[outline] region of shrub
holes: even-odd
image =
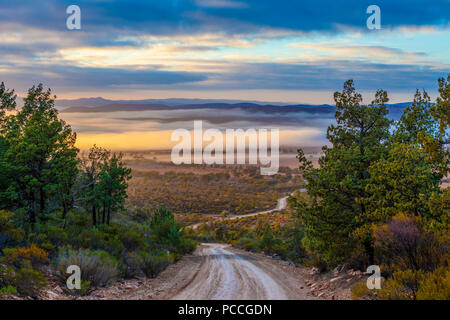
[[[420,283],[425,278],[424,272],[420,270],[400,270],[394,272],[392,278],[387,280],[383,283],[382,287],[379,291],[379,298],[383,300],[415,300],[416,298]]]
[[[122,271],[122,275],[126,278],[130,279],[142,275],[141,265],[140,260],[140,258],[138,254],[134,252],[130,252],[132,253],[126,253],[123,258]]]
[[[18,294],[18,292],[16,288],[10,285],[9,285],[5,287],[0,287],[0,299],[8,299],[8,297],[13,296]]]
[[[37,297],[39,292],[43,287],[47,285],[47,279],[38,271],[33,268],[28,260],[24,260],[19,270],[15,274],[13,279],[15,287],[20,294],[33,297]]]
[[[138,250],[144,247],[145,245],[145,239],[143,235],[139,233],[129,230],[125,230],[119,234],[119,239],[127,251],[133,251]]]
[[[70,295],[79,296],[83,296],[88,295],[91,290],[90,282],[85,280],[81,279],[80,284],[80,289],[72,290],[71,290],[67,288],[66,289],[65,291]]]
[[[439,241],[433,233],[425,231],[414,218],[399,214],[386,224],[375,228],[374,232],[376,243],[377,255],[382,262],[388,267],[387,271],[402,270],[419,270],[432,271],[438,267],[442,258],[448,250],[447,245]]]
[[[373,299],[376,297],[375,294],[376,291],[368,289],[366,282],[367,281],[363,281],[356,284],[352,286],[351,291],[352,300],[362,300]]]
[[[242,237],[244,238],[240,238],[234,245],[240,248],[254,252],[258,251],[258,245],[256,240],[246,237]]]
[[[98,286],[105,286],[116,278],[119,273],[119,269],[117,260],[109,255],[107,252],[101,251],[91,251],[86,249],[74,250],[67,248],[61,249],[57,259],[57,263],[61,278],[65,280],[67,277],[66,271],[68,266],[73,265],[79,266],[81,270],[81,279],[89,282],[91,286],[97,287]]]
[[[196,241],[192,239],[188,239],[184,238],[181,243],[180,248],[182,254],[190,253],[194,252],[197,246],[197,242]]]
[[[441,267],[437,269],[433,272],[426,275],[420,283],[419,288],[417,292],[417,300],[450,300],[450,269],[447,265],[447,267]]]
[[[161,254],[155,255],[151,253],[145,252],[141,252],[139,255],[140,265],[141,263],[141,269],[147,277],[154,278],[168,266],[174,262],[173,256],[169,254]]]
[[[10,247],[17,245],[24,240],[24,231],[20,229],[14,227],[12,221],[14,214],[0,209],[0,251],[5,248]]]
[[[32,266],[36,266],[40,264],[46,263],[48,260],[48,253],[44,250],[38,247],[34,244],[30,244],[32,245],[28,248],[21,248],[23,247],[15,248],[7,248],[3,250],[4,254],[3,261],[8,264],[13,265],[16,267],[20,267],[24,261],[29,261]]]
[[[45,232],[47,236],[48,241],[52,244],[57,247],[64,245],[67,241],[68,236],[64,229],[57,227],[53,226],[49,226]]]

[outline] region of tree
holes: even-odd
[[[390,122],[386,117],[388,111],[385,105],[388,101],[387,93],[381,89],[377,91],[374,99],[370,105],[362,105],[362,96],[355,91],[352,80],[348,80],[344,85],[343,91],[334,94],[337,110],[335,114],[336,125],[331,125],[327,131],[327,139],[332,143],[332,147],[323,147],[324,156],[319,159],[320,168],[313,168],[312,163],[306,159],[303,150],[298,150],[298,158],[300,162],[300,169],[306,182],[306,187],[309,199],[296,198],[291,203],[296,208],[299,216],[305,226],[305,247],[311,253],[318,256],[333,266],[349,257],[357,243],[361,243],[365,249],[370,264],[374,260],[373,247],[373,239],[368,232],[362,237],[357,237],[354,233],[364,222],[364,218],[367,212],[365,204],[357,200],[367,195],[365,189],[371,176],[367,170],[370,164],[386,155]]]
[[[430,137],[426,135],[421,135],[420,138],[423,142],[425,151],[428,155],[429,161],[440,164],[439,169],[443,175],[447,175],[449,171],[450,160],[449,159],[450,152],[448,146],[450,143],[450,134],[449,130],[450,126],[450,75],[448,75],[447,80],[441,77],[438,81],[439,91],[439,97],[437,97],[436,104],[431,107],[430,112],[433,118],[439,125],[439,133],[438,137]]]
[[[69,173],[65,172],[67,166],[76,166],[76,157],[78,150],[75,146],[76,136],[72,131],[71,127],[58,117],[58,113],[54,105],[55,96],[53,96],[49,88],[46,92],[41,84],[30,89],[21,110],[15,110],[15,114],[6,117],[2,116],[2,134],[8,148],[4,156],[7,162],[14,166],[14,183],[10,185],[10,192],[15,194],[19,207],[25,209],[29,217],[29,221],[33,224],[39,219],[44,220],[49,213],[47,206],[50,198],[58,194],[60,184],[75,180],[76,172]]]
[[[99,200],[99,197],[96,186],[100,177],[101,172],[102,168],[102,164],[108,159],[110,155],[109,151],[103,148],[97,147],[95,144],[89,151],[88,157],[82,157],[80,161],[81,170],[80,185],[80,192],[82,200],[85,204],[91,207],[92,222],[93,226],[97,226],[97,208]]]
[[[442,175],[434,170],[432,166],[426,161],[426,155],[421,148],[413,144],[399,143],[395,143],[390,151],[389,156],[385,159],[381,159],[369,167],[369,173],[372,179],[366,188],[368,196],[361,201],[366,204],[369,212],[366,216],[366,224],[383,222],[400,212],[406,213],[412,216],[418,216],[430,218],[430,211],[426,201],[430,198],[432,194],[441,192],[439,186]]]
[[[11,116],[7,113],[15,110],[17,105],[16,100],[17,96],[15,94],[14,90],[10,90],[6,89],[5,85],[2,81],[0,84],[0,202],[1,208],[12,208],[14,201],[18,197],[12,186],[14,182],[14,167],[13,163],[9,162],[6,156],[9,149],[9,143],[5,138],[9,125],[9,123]]]
[[[367,197],[361,201],[369,207],[370,212],[367,216],[366,224],[374,223],[378,224],[386,221],[398,213],[435,220],[442,224],[441,215],[430,209],[429,200],[438,198],[441,192],[440,183],[444,174],[448,172],[448,151],[444,147],[443,141],[448,133],[448,116],[442,112],[448,104],[448,84],[441,78],[439,84],[441,96],[437,100],[437,104],[433,105],[427,92],[416,90],[412,104],[405,109],[395,129],[391,141],[389,156],[379,160],[369,167],[369,172],[371,176],[371,182],[366,186]]]
[[[122,160],[123,155],[119,154],[113,153],[111,157],[104,159],[100,166],[99,180],[95,191],[98,196],[98,203],[103,206],[102,223],[110,224],[111,213],[115,212],[120,209],[123,209],[123,205],[127,196],[128,180],[131,179],[131,168],[126,168]]]

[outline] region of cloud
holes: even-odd
[[[381,87],[391,90],[412,90],[417,87],[434,88],[438,77],[445,76],[449,70],[448,57],[444,55],[449,30],[450,2],[446,0],[426,1],[397,1],[379,0],[383,30],[370,33],[366,27],[366,9],[369,3],[358,0],[341,2],[324,0],[319,3],[313,1],[237,0],[159,0],[77,1],[82,13],[82,31],[68,31],[65,24],[67,6],[74,3],[68,0],[41,0],[38,5],[33,0],[3,2],[0,6],[0,79],[22,91],[39,81],[59,92],[108,90],[112,92],[131,90],[205,90],[336,90],[349,78],[355,79],[360,88],[370,90]],[[434,37],[434,43],[419,44],[403,41],[397,45],[392,39],[387,44],[384,40],[395,32],[415,37],[419,33]],[[350,42],[345,44],[339,43],[339,36]],[[444,47],[442,52],[437,52],[436,46]]]
[[[38,83],[42,83],[54,89],[63,88],[72,88],[72,90],[81,90],[84,88],[94,87],[99,89],[106,88],[116,88],[132,86],[171,85],[187,82],[194,82],[206,80],[206,76],[202,74],[182,72],[175,72],[155,69],[145,69],[135,70],[112,68],[91,68],[87,67],[83,68],[70,66],[63,66],[60,65],[51,67],[51,72],[42,66],[20,69],[16,69],[13,75],[2,73],[0,68],[0,78],[6,77],[9,83],[24,91],[26,86],[31,87],[31,85]]]
[[[370,3],[358,0],[342,1],[324,0],[319,3],[312,1],[292,1],[281,3],[275,0],[242,1],[230,0],[140,0],[96,1],[81,0],[76,3],[81,7],[84,32],[99,32],[106,29],[110,31],[143,33],[156,35],[171,34],[192,34],[206,32],[204,31],[248,34],[266,29],[281,29],[308,32],[339,32],[339,26],[348,26],[367,31],[365,22],[367,18],[366,9]],[[450,14],[450,5],[447,0],[419,1],[401,0],[394,1],[386,0],[378,0],[377,4],[381,9],[383,28],[389,28],[413,26],[447,26]],[[20,22],[26,25],[47,29],[60,30],[65,29],[66,9],[73,1],[40,0],[38,5],[30,0],[3,2],[0,11],[0,22]]]

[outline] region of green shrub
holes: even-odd
[[[90,282],[85,280],[81,279],[80,284],[80,289],[69,290],[67,287],[65,291],[70,295],[79,296],[84,296],[89,294],[91,290]]]
[[[119,234],[119,239],[127,251],[133,251],[141,249],[145,246],[145,240],[144,236],[140,233],[129,230],[124,230]]]
[[[167,253],[165,254],[161,254],[155,255],[151,253],[146,252],[142,252],[139,254],[141,269],[147,277],[154,278],[168,266],[174,262],[173,255]]]
[[[0,251],[5,248],[15,246],[24,240],[24,231],[13,226],[13,221],[14,214],[0,209]]]
[[[33,268],[28,260],[24,260],[21,266],[15,274],[13,279],[14,285],[19,293],[26,296],[37,297],[39,292],[43,287],[47,285],[47,279],[38,271]]]
[[[366,282],[367,281],[363,281],[357,283],[351,287],[351,292],[352,300],[368,300],[368,299],[372,300],[376,298],[376,291],[368,289]]]
[[[417,300],[450,300],[450,266],[442,267],[436,269],[433,273],[428,273],[420,283],[419,288],[417,292]]]
[[[240,238],[234,245],[238,247],[249,251],[256,252],[258,251],[258,244],[256,240],[246,237],[242,237],[244,238]]]
[[[187,238],[183,238],[180,246],[180,250],[182,254],[185,254],[194,252],[197,246],[197,242],[195,240]]]
[[[424,272],[420,270],[416,271],[412,270],[399,270],[394,272],[391,278],[383,282],[382,287],[379,291],[379,298],[383,300],[415,300],[417,297],[417,293],[419,289],[420,283],[425,277]]]
[[[0,299],[8,299],[8,297],[13,296],[18,294],[18,292],[16,288],[13,286],[9,285],[5,287],[0,287]]]
[[[91,286],[97,287],[100,286],[104,286],[116,279],[119,274],[119,265],[116,259],[106,252],[98,250],[96,251],[92,251],[85,249],[75,250],[68,248],[64,248],[60,250],[56,263],[62,279],[66,280],[67,276],[66,271],[68,266],[73,265],[79,266],[81,270],[81,279],[89,282]]]
[[[123,258],[122,270],[121,274],[122,272],[123,277],[129,279],[134,278],[139,276],[143,273],[141,269],[140,255],[134,252],[129,252],[131,253],[126,253]]]

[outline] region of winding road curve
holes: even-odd
[[[284,210],[287,206],[287,202],[288,196],[284,196],[286,197],[279,198],[277,202],[277,206],[275,208],[268,210],[260,211],[253,213],[239,215],[235,215],[223,218],[218,216],[216,218],[218,219],[231,220],[260,215],[264,214],[268,214],[274,212]],[[195,230],[195,229],[207,222],[201,222],[188,226],[191,228]],[[306,192],[306,189],[300,189],[300,192]]]

